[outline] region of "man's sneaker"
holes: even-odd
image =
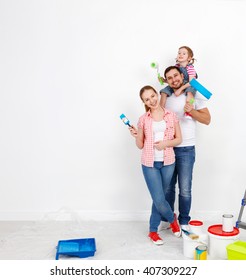
[[[148,236],[154,244],[159,245],[163,245],[164,243],[162,239],[160,237],[157,232],[150,232]]]
[[[174,219],[173,223],[170,223],[170,228],[171,226],[172,231],[176,237],[180,237],[181,236],[181,232],[182,232],[180,227],[178,223],[176,214],[174,214]]]
[[[186,230],[186,231],[190,232],[190,228],[188,224],[186,225],[180,225],[180,226],[182,230]]]
[[[185,118],[190,119],[192,119],[192,117],[190,113],[186,112],[185,111],[185,115],[184,113]]]
[[[162,231],[165,230],[170,229],[170,223],[169,222],[161,221],[160,225],[158,229],[158,231]]]

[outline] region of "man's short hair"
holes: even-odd
[[[166,74],[170,71],[174,69],[176,69],[181,75],[182,73],[182,72],[179,67],[175,66],[170,66],[166,68],[164,72],[164,76],[166,79]]]

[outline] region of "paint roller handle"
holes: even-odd
[[[158,75],[158,79],[161,85],[164,85],[165,81],[166,80],[162,77],[161,77],[160,73],[156,74]]]
[[[158,80],[162,86],[163,84],[164,86],[165,80],[163,77],[162,78],[159,72],[159,64],[156,62],[152,62],[150,65],[152,68],[157,70],[157,76]]]

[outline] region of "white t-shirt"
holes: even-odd
[[[154,142],[161,141],[163,141],[164,137],[164,133],[166,129],[166,123],[163,119],[162,121],[153,121],[153,136]],[[160,151],[155,148],[154,151],[154,161],[163,161],[164,157],[164,153],[163,150],[160,150]]]
[[[182,94],[177,97],[174,93],[169,97],[167,97],[166,101],[166,105],[165,107],[171,111],[175,112],[178,116],[182,134],[182,143],[176,147],[180,147],[191,146],[195,145],[196,126],[196,122],[192,117],[191,119],[184,116],[184,107],[186,102],[186,98],[185,94]],[[201,99],[195,99],[195,101],[194,105],[196,110],[202,109],[207,107],[205,101]]]

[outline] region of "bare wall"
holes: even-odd
[[[48,213],[55,213],[63,209],[76,213],[85,219],[145,219],[148,215],[151,202],[141,171],[140,162],[140,153],[118,116],[124,112],[134,125],[144,110],[138,95],[139,89],[146,83],[160,89],[154,70],[150,68],[150,63],[154,60],[159,62],[161,70],[173,63],[179,46],[188,45],[194,50],[199,80],[214,93],[207,104],[212,116],[211,126],[198,125],[197,144],[197,158],[194,173],[192,212],[196,215],[208,215],[227,212],[237,215],[245,188],[246,159],[244,146],[246,133],[245,86],[246,44],[244,39],[246,22],[245,15],[246,1],[176,1],[152,0],[122,1],[104,0],[34,1],[0,0],[0,172],[0,220],[37,219]]]

